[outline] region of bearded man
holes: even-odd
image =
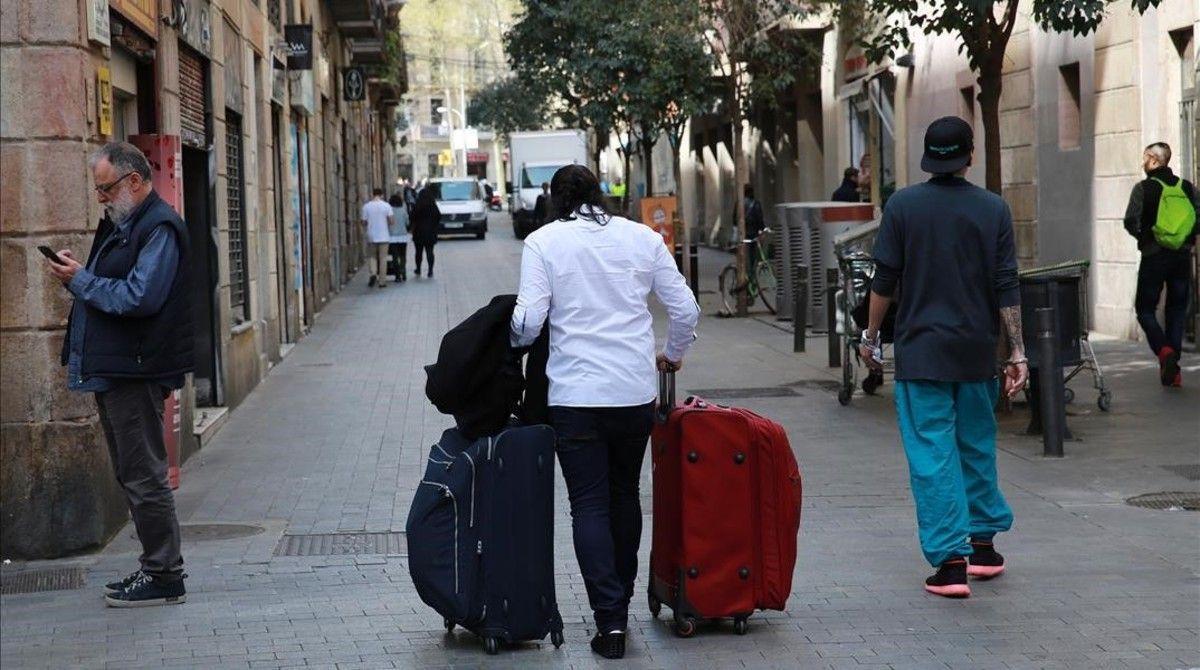
[[[48,270],[74,297],[61,356],[71,391],[93,393],[117,481],[124,491],[143,551],[138,571],[105,586],[107,605],[115,607],[135,607],[182,603],[186,599],[179,527],[167,473],[167,461],[163,432],[163,403],[168,394],[184,385],[185,374],[193,370],[193,317],[189,298],[188,235],[186,226],[174,209],[157,195],[152,187],[150,164],[139,149],[125,142],[111,142],[94,154],[90,161],[98,200],[106,213],[98,228],[85,265],[67,248],[48,261]]]

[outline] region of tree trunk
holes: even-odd
[[[631,157],[629,147],[623,145],[623,161],[624,169],[622,177],[625,188],[625,193],[622,197],[621,202],[621,216],[627,216],[629,212],[629,208],[630,170]]]
[[[1001,148],[999,109],[1002,86],[1002,59],[992,59],[984,64],[978,77],[980,88],[979,99],[984,130],[984,154],[986,169],[985,185],[987,189],[999,195],[1002,193]]]
[[[674,226],[677,221],[681,224],[675,229],[676,243],[682,243],[683,274],[690,287],[692,283],[690,256],[691,252],[691,227],[688,221],[683,220],[683,204],[681,174],[681,160],[682,142],[676,140],[673,144],[672,163],[676,201]]]
[[[645,183],[645,197],[649,197],[654,195],[653,186],[653,174],[652,163],[654,143],[649,138],[649,131],[644,131],[641,143]]]

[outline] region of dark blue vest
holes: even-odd
[[[130,227],[123,233],[107,220],[102,222],[93,241],[88,263],[97,277],[123,278],[128,276],[151,233],[160,226],[168,226],[174,232],[180,253],[179,264],[166,301],[158,313],[144,317],[115,316],[85,305],[87,315],[82,372],[84,377],[137,378],[159,379],[193,371],[193,313],[190,302],[189,239],[187,228],[174,209],[152,191],[134,213]],[[61,356],[64,366],[69,356],[71,327],[69,322]]]

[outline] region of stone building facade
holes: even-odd
[[[0,269],[0,556],[29,558],[59,556],[104,544],[126,519],[125,503],[113,480],[91,397],[68,392],[58,357],[71,297],[46,273],[36,247],[42,244],[86,254],[100,216],[87,163],[88,154],[109,140],[129,140],[145,150],[152,161],[155,188],[184,215],[192,240],[197,371],[168,404],[168,437],[178,462],[195,452],[228,411],[237,406],[308,329],[327,301],[364,262],[358,209],[372,188],[395,180],[393,116],[405,82],[379,76],[388,31],[396,31],[399,3],[366,0],[6,0],[0,6]]]
[[[1006,53],[1000,121],[1003,194],[1013,213],[1020,261],[1024,268],[1072,260],[1090,260],[1089,310],[1092,330],[1127,339],[1141,338],[1132,307],[1138,257],[1136,246],[1121,226],[1129,191],[1140,178],[1142,148],[1154,141],[1167,141],[1176,151],[1171,167],[1193,181],[1200,178],[1196,116],[1196,41],[1200,23],[1200,8],[1194,0],[1168,0],[1140,15],[1126,4],[1113,4],[1097,32],[1083,37],[1045,32],[1031,22],[1032,0],[1021,0],[1017,22]],[[843,169],[867,163],[871,176],[870,200],[881,206],[890,191],[926,179],[919,167],[924,130],[933,119],[954,113],[976,125],[977,158],[967,177],[982,186],[984,179],[983,130],[976,79],[953,36],[916,36],[905,63],[870,63],[828,17],[812,17],[796,26],[824,50],[819,72],[801,74],[780,108],[744,131],[752,183],[771,220],[776,202],[826,200],[840,182]],[[735,199],[731,131],[727,119],[695,118],[685,137],[681,185],[683,219],[698,229],[697,239],[724,246],[730,241]],[[652,190],[674,192],[674,179],[664,174]],[[639,180],[636,166],[629,179]]]

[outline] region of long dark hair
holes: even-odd
[[[611,215],[606,207],[598,179],[588,168],[582,165],[575,164],[561,167],[551,178],[551,220],[574,218],[576,212],[584,205],[588,206],[588,210],[580,213],[581,217],[606,225]]]

